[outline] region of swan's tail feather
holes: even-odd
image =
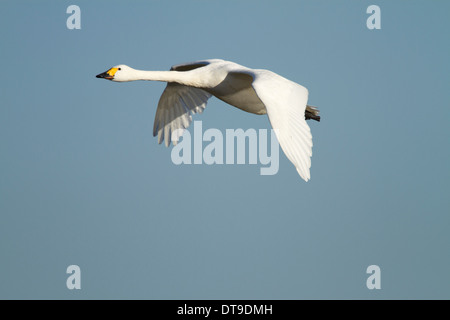
[[[312,119],[320,122],[320,118],[319,113],[320,112],[317,107],[307,105],[305,111],[305,120],[307,120]]]

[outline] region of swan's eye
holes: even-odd
[[[118,70],[121,70],[121,68],[118,68]]]

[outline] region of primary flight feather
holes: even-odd
[[[167,86],[159,100],[154,123],[153,135],[158,137],[158,143],[164,141],[167,147],[171,141],[175,144],[179,140],[182,130],[176,129],[186,129],[192,121],[192,114],[201,113],[206,106],[208,100],[212,95],[223,101],[244,111],[260,115],[267,114],[283,151],[296,168],[300,176],[307,182],[310,178],[310,173],[312,150],[313,143],[310,129],[305,120],[310,119],[320,121],[319,112],[317,108],[307,105],[308,90],[302,86],[268,70],[256,69],[251,69],[232,62],[216,59],[211,59],[176,65],[168,71],[147,71],[137,70],[125,65],[118,65],[95,77],[120,82],[141,80],[160,81],[167,82]]]

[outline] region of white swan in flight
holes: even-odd
[[[169,146],[171,139],[175,145],[179,138],[181,132],[189,126],[192,120],[191,114],[201,113],[206,106],[207,101],[212,95],[223,101],[244,111],[260,115],[267,114],[281,146],[288,159],[294,164],[300,176],[307,182],[310,178],[310,173],[312,150],[312,137],[306,119],[320,120],[319,112],[317,108],[307,105],[308,90],[302,86],[268,70],[250,69],[235,63],[218,59],[211,59],[176,65],[168,71],[147,71],[137,70],[125,65],[118,65],[95,77],[121,82],[140,80],[162,81],[168,83],[159,101],[155,117],[153,135],[158,135],[158,142],[165,140],[165,145]]]

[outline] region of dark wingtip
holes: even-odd
[[[310,119],[320,122],[321,117],[307,112],[305,115],[305,120],[310,120]]]

